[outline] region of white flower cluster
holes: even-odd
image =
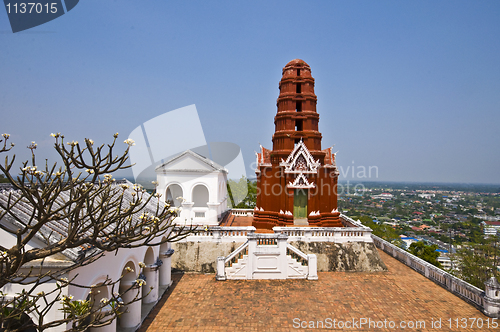
[[[32,175],[41,175],[45,173],[43,171],[39,171],[37,170],[37,166],[28,166],[21,169],[22,171]]]
[[[104,182],[106,183],[113,182],[116,180],[114,179],[113,179],[111,174],[105,174],[104,177]]]
[[[149,215],[149,213],[148,212],[144,212],[139,216],[139,220],[140,219],[146,222],[151,221],[155,222],[153,223],[155,224],[159,222],[160,220],[159,218],[153,215]],[[148,231],[150,230],[149,227],[144,228]]]
[[[180,209],[177,207],[173,207],[172,209],[172,207],[168,209],[169,213],[178,213]]]
[[[65,302],[66,301],[72,300],[73,298],[73,296],[71,295],[67,296],[63,295],[61,299],[61,301]]]
[[[130,147],[135,145],[135,141],[129,138],[125,140],[124,143],[128,145]]]
[[[3,144],[6,144],[6,141],[9,139],[10,135],[10,134],[5,133],[1,135],[5,140],[5,143]],[[10,143],[11,148],[12,147],[16,145],[14,143]]]
[[[146,285],[146,281],[142,279],[137,279],[136,282],[137,285],[140,286]]]

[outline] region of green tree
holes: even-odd
[[[231,205],[236,208],[253,208],[256,206],[257,186],[256,181],[251,181],[244,176],[243,176],[237,181],[232,180],[234,179],[229,179],[227,187],[228,193],[231,201]]]
[[[439,256],[439,252],[437,252],[438,246],[436,245],[427,245],[422,241],[417,242],[413,242],[409,248],[409,252],[418,257],[430,263],[439,268],[441,268],[441,264],[439,263],[437,259]]]
[[[490,238],[486,243],[480,244],[476,244],[460,249],[453,257],[457,265],[457,270],[452,272],[456,276],[481,289],[484,289],[484,284],[492,275],[496,275],[499,255],[498,243],[496,238]]]

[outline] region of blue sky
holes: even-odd
[[[271,149],[281,68],[293,58],[301,58],[311,66],[316,88],[324,148],[334,145],[341,172],[352,175],[352,168],[376,166],[379,174],[365,180],[483,183],[500,183],[500,1],[319,1],[308,3],[302,1],[202,2],[84,0],[68,13],[50,22],[23,32],[12,34],[5,9],[0,8],[0,132],[10,132],[19,160],[29,157],[25,148],[33,140],[39,143],[38,158],[53,160],[51,132],[63,132],[71,141],[89,137],[100,143],[109,142],[116,131],[124,140],[132,130],[149,119],[180,107],[196,104],[207,142],[233,142],[241,147],[248,169],[260,144]],[[165,132],[176,124],[165,123]]]

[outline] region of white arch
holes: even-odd
[[[156,256],[154,251],[153,248],[149,247],[146,251],[144,255],[144,261],[143,261],[146,265],[150,265],[154,264],[156,260],[155,257]]]
[[[107,277],[110,277],[107,275],[102,274],[97,277],[93,279],[89,286],[91,285],[94,286],[94,285],[97,286],[105,282]],[[94,288],[100,288],[98,287],[93,287],[93,289],[87,288],[84,294],[84,295],[83,299],[87,299],[91,294],[90,293],[91,289],[94,294]],[[106,289],[106,293],[109,294],[109,289],[107,285]],[[100,299],[104,296],[102,296],[98,298]]]
[[[211,200],[211,195],[209,186],[207,186],[207,184],[202,182],[198,182],[192,186],[191,192],[192,202],[194,203],[193,207],[207,207],[207,203],[212,201]],[[196,191],[197,187],[203,187],[206,191],[207,192],[200,191]]]
[[[178,207],[181,205],[181,201],[176,198],[180,197],[184,197],[184,194],[185,190],[180,182],[176,181],[172,182],[170,182],[165,188],[165,201],[171,201],[173,202],[173,206]]]

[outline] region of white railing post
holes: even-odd
[[[309,272],[307,278],[309,280],[318,280],[317,269],[317,258],[315,254],[309,254],[307,255],[308,259],[308,270]]]
[[[256,252],[257,244],[257,239],[256,234],[251,234],[248,238],[248,254],[247,271],[246,269],[247,275],[247,280],[249,280],[253,279],[254,261],[254,253]]]
[[[279,251],[278,262],[278,267],[282,272],[282,276],[285,279],[289,278],[288,277],[288,270],[287,249],[287,242],[288,236],[285,234],[278,234],[277,237],[278,253]]]
[[[228,278],[226,278],[225,269],[225,257],[219,256],[217,259],[217,269],[216,280],[223,281],[224,281]]]

